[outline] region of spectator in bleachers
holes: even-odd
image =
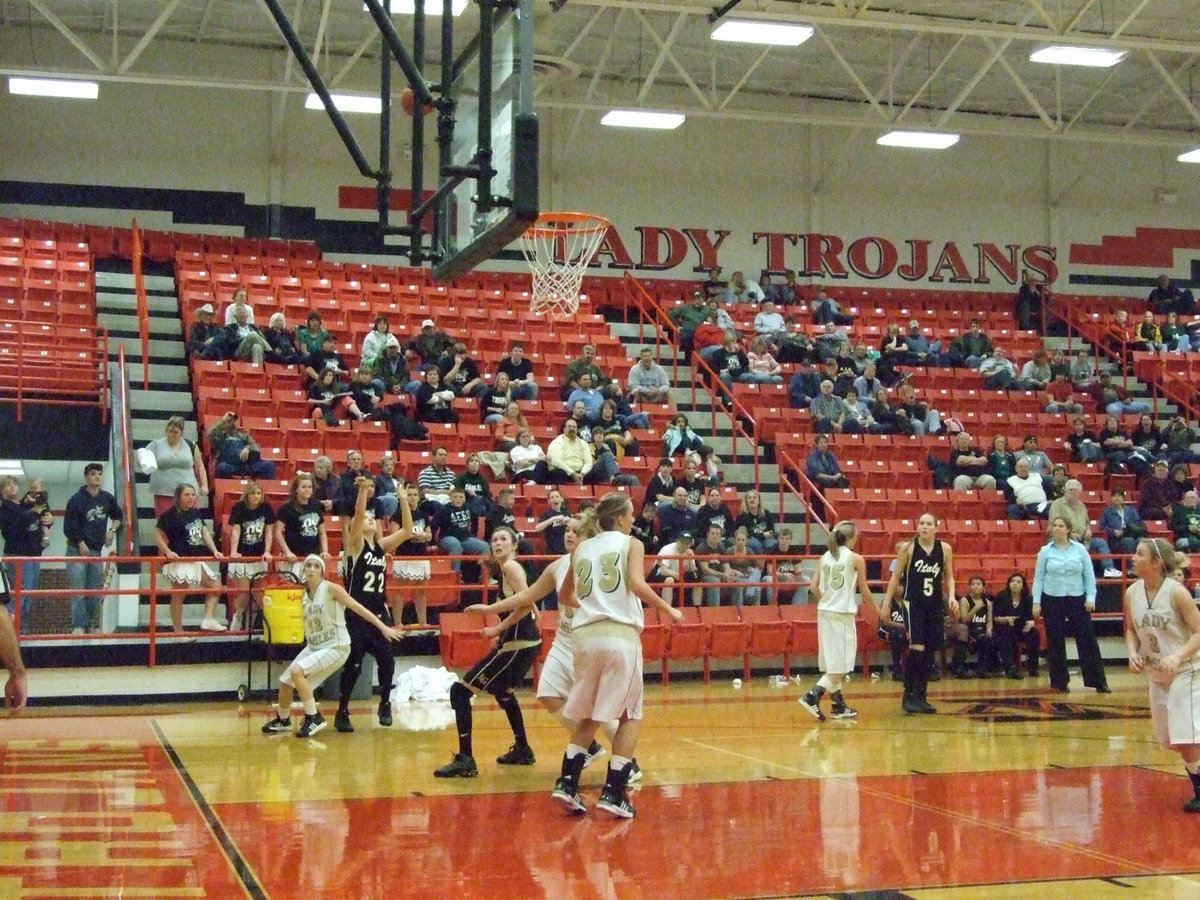
[[[1169,467],[1167,461],[1159,460],[1155,465],[1152,477],[1142,483],[1139,496],[1138,510],[1143,519],[1170,519],[1172,505],[1177,501],[1174,488],[1169,477]]]
[[[514,400],[509,400],[500,416],[493,424],[493,436],[495,440],[496,450],[507,453],[518,443],[518,438],[521,430],[528,429],[529,425],[519,404]]]
[[[513,531],[518,537],[518,547],[521,553],[533,554],[533,546],[529,541],[525,540],[522,532],[518,529],[516,517],[514,510],[515,500],[515,490],[511,487],[503,487],[497,493],[495,502],[488,511],[484,519],[484,540],[490,543],[491,537],[497,528],[506,527]]]
[[[1050,368],[1048,353],[1043,349],[1038,349],[1032,359],[1023,365],[1015,387],[1020,390],[1033,391],[1044,391],[1053,378]]]
[[[186,347],[188,357],[209,360],[220,360],[224,358],[225,349],[224,330],[213,322],[214,312],[213,307],[207,303],[200,306],[196,311],[196,320],[190,328]]]
[[[591,439],[591,434],[595,421],[588,413],[585,399],[578,399],[573,403],[569,405],[570,412],[568,419],[575,421],[581,440],[590,443]]]
[[[1171,466],[1170,473],[1170,478],[1173,494],[1173,503],[1177,503],[1187,491],[1196,489],[1195,483],[1192,479],[1187,465],[1176,463]]]
[[[458,414],[450,407],[456,396],[453,390],[442,386],[440,370],[435,366],[429,366],[424,373],[424,380],[415,393],[415,417],[418,422],[458,423]]]
[[[253,440],[249,432],[239,426],[237,413],[230,409],[209,429],[208,439],[215,461],[215,475],[219,478],[242,477],[272,480],[275,476],[275,463],[262,459],[260,446]]]
[[[40,557],[43,552],[42,529],[53,523],[53,516],[48,509],[40,513],[34,509],[19,502],[19,484],[14,476],[3,476],[0,480],[0,534],[4,539],[4,553],[6,558],[17,557]],[[39,590],[40,564],[35,558],[20,562],[20,583],[22,596],[21,611],[21,629],[23,633],[28,631],[28,619],[32,605],[32,598],[26,597],[25,592]],[[4,564],[8,574],[9,584],[15,589],[17,564],[7,559]]]
[[[834,357],[824,361],[820,368],[821,380],[829,380],[833,385],[833,394],[841,399],[852,384],[854,376],[843,370],[840,366],[838,359]]]
[[[266,500],[261,486],[253,480],[246,484],[242,497],[234,505],[229,515],[230,535],[230,547],[227,584],[230,592],[229,600],[233,610],[230,625],[231,630],[240,630],[248,624],[243,620],[249,599],[250,579],[267,572],[272,559],[271,552],[277,515]]]
[[[773,553],[778,544],[775,534],[775,521],[771,513],[764,508],[761,495],[757,490],[750,489],[746,491],[738,516],[734,522],[735,527],[746,528],[748,535],[748,545],[752,554]]]
[[[978,369],[984,359],[991,355],[993,347],[990,337],[982,331],[981,322],[977,317],[970,321],[969,329],[951,342],[949,350],[949,359],[952,366],[964,366],[974,369]]]
[[[488,552],[488,545],[477,537],[477,515],[466,505],[466,494],[460,486],[452,485],[449,491],[449,502],[440,506],[433,517],[432,526],[440,548],[453,558],[450,566],[456,572],[461,572],[461,556],[485,556]]]
[[[266,353],[265,358],[267,362],[290,366],[302,364],[304,360],[304,353],[300,350],[295,337],[287,327],[285,315],[281,312],[277,312],[270,317],[267,330],[262,333],[270,348]]]
[[[649,478],[643,505],[657,505],[671,502],[675,484],[673,472],[673,461],[669,458],[664,457],[659,460],[654,474]]]
[[[175,490],[181,484],[188,484],[201,495],[207,496],[209,492],[207,473],[198,446],[183,437],[184,419],[176,414],[166,421],[164,437],[150,442],[147,446],[154,456],[157,467],[150,475],[150,488],[155,500],[155,516],[160,516],[175,505]]]
[[[709,269],[708,278],[704,284],[704,297],[709,298],[715,298],[723,302],[732,302],[733,298],[727,281],[722,278],[722,269],[719,265]]]
[[[519,342],[515,342],[510,348],[509,356],[499,362],[497,366],[497,378],[501,373],[508,377],[512,393],[512,398],[519,400],[537,401],[538,397],[538,386],[533,375],[533,363],[524,357],[524,346]]]
[[[1135,326],[1133,334],[1134,340],[1134,349],[1149,352],[1165,352],[1167,348],[1162,332],[1155,320],[1153,311],[1149,309],[1144,311],[1142,320]]]
[[[340,491],[340,479],[333,474],[333,463],[329,456],[323,455],[316,458],[313,463],[312,484],[311,498],[315,501],[323,513],[334,514],[336,505]]]
[[[348,365],[337,349],[335,337],[326,332],[323,341],[319,348],[309,353],[304,369],[304,374],[309,384],[316,382],[318,378],[326,372],[332,372],[339,378],[348,379],[350,374]]]
[[[669,401],[670,381],[664,368],[653,360],[653,348],[645,347],[640,351],[638,362],[631,367],[627,380],[629,393],[635,402],[650,404],[661,404]]]
[[[782,526],[777,530],[778,546],[772,552],[773,558],[767,561],[763,582],[770,584],[774,584],[779,588],[792,588],[790,598],[786,602],[795,605],[803,603],[810,581],[802,567],[802,561],[805,555],[802,547],[792,545],[793,532],[790,526]],[[777,595],[777,602],[785,602],[783,596]]]
[[[709,316],[705,294],[699,290],[693,293],[691,303],[674,307],[668,312],[668,316],[679,329],[680,338],[679,345],[681,350],[687,355],[693,348],[693,340],[696,329],[707,320]]]
[[[727,387],[732,385],[735,381],[744,382],[752,380],[748,377],[749,361],[747,356],[740,346],[736,335],[726,332],[722,347],[715,351],[708,359],[720,379]]]
[[[232,325],[227,325],[224,340],[229,359],[249,361],[257,365],[262,365],[271,349],[271,345],[250,319],[250,307],[245,306],[236,311]]]
[[[776,343],[776,353],[778,360],[782,363],[799,363],[803,365],[808,365],[812,363],[814,356],[814,351],[812,343],[806,334],[799,330],[802,326],[796,323],[794,317],[790,316],[785,320],[785,325],[798,329],[785,333]]]
[[[247,323],[253,324],[255,320],[252,306],[248,303],[246,287],[237,287],[234,292],[230,304],[226,309],[224,315],[224,323],[227,327],[237,322],[239,313],[245,311]]]
[[[695,551],[702,582],[706,585],[703,589],[703,598],[705,606],[714,607],[721,605],[721,587],[707,585],[720,585],[721,582],[732,581],[733,577],[726,560],[730,548],[723,539],[721,527],[713,522],[704,533],[705,537],[699,544]]]
[[[1182,292],[1180,288],[1172,284],[1168,275],[1163,273],[1158,276],[1155,287],[1149,293],[1148,300],[1153,312],[1164,315],[1172,311],[1181,312],[1180,305]]]
[[[1081,483],[1074,479],[1069,479],[1065,486],[1064,496],[1051,503],[1049,518],[1052,524],[1056,518],[1062,518],[1067,522],[1070,539],[1081,543],[1091,554],[1103,557],[1103,578],[1117,578],[1121,575],[1111,556],[1111,550],[1106,540],[1093,534],[1087,509],[1081,498],[1083,489]]]
[[[451,349],[438,359],[437,366],[441,375],[441,383],[459,397],[478,397],[487,387],[482,378],[477,365],[469,356],[465,345],[457,341]]]
[[[639,456],[641,448],[638,441],[633,435],[627,426],[627,420],[623,421],[618,414],[616,401],[609,399],[602,403],[598,420],[593,425],[593,431],[598,431],[604,435],[604,439],[610,447],[613,453],[619,456]]]
[[[173,505],[158,517],[155,530],[155,542],[161,554],[168,560],[161,568],[161,576],[171,583],[173,590],[170,596],[170,615],[174,633],[184,633],[183,616],[184,588],[202,587],[205,591],[204,614],[200,626],[201,630],[219,632],[228,630],[226,625],[216,619],[216,607],[220,598],[220,582],[213,567],[197,558],[214,557],[219,560],[221,555],[208,528],[204,525],[196,491],[190,485],[180,484],[176,490]]]
[[[824,325],[824,330],[813,339],[813,352],[820,361],[836,358],[841,348],[850,344],[848,333],[833,322],[829,322]]]
[[[372,504],[379,519],[394,518],[401,502],[405,502],[405,487],[402,481],[395,477],[396,457],[389,451],[380,456],[379,464],[380,474],[374,477],[375,486]]]
[[[1048,498],[1051,502],[1064,496],[1066,484],[1068,480],[1067,473],[1065,466],[1061,464],[1055,464],[1052,469],[1048,480],[1044,480],[1046,487],[1046,493]]]
[[[1024,459],[1028,465],[1031,474],[1047,480],[1050,476],[1052,463],[1047,454],[1038,447],[1038,440],[1035,435],[1029,434],[1024,437],[1021,451],[1017,454],[1018,460]]]
[[[843,396],[860,373],[857,362],[852,355],[852,348],[848,343],[839,347],[837,355],[833,360],[836,366],[835,392]]]
[[[562,433],[552,441],[547,449],[547,460],[551,478],[559,483],[572,481],[578,484],[587,484],[608,483],[604,470],[595,466],[590,445],[580,438],[578,424],[574,419],[568,419],[563,425]]]
[[[791,301],[785,299],[785,284],[774,282],[772,274],[764,268],[760,274],[759,283],[762,293],[762,301],[770,301],[777,306],[782,306],[786,303]]]
[[[786,325],[783,315],[777,311],[775,302],[768,296],[761,303],[760,310],[754,318],[754,329],[757,336],[765,338],[770,342],[775,343],[786,336]]]
[[[710,525],[715,523],[720,526],[723,538],[727,539],[732,535],[734,518],[731,510],[723,501],[719,487],[711,487],[705,497],[705,502],[696,513],[695,532],[706,534]]]
[[[729,335],[729,331],[719,325],[717,315],[713,314],[695,330],[693,337],[693,349],[703,360],[711,365],[714,355],[722,350],[726,339]]]
[[[441,504],[449,503],[449,494],[455,480],[455,473],[447,466],[448,452],[444,446],[438,446],[433,449],[431,464],[420,471],[417,479],[420,489],[426,500]]]
[[[415,367],[421,369],[436,365],[440,357],[451,351],[456,341],[443,331],[437,330],[436,323],[431,319],[424,319],[421,324],[420,332],[412,341],[413,348],[421,357],[423,365]]]
[[[682,589],[685,584],[691,584],[691,602],[694,607],[699,607],[701,600],[701,589],[698,583],[698,573],[694,556],[692,532],[685,531],[678,534],[674,541],[663,545],[657,552],[656,563],[647,577],[648,584],[663,585],[662,596],[667,603],[674,604],[673,589],[677,583]]]
[[[813,398],[817,396],[820,392],[821,373],[815,370],[810,361],[800,362],[800,367],[793,375],[789,383],[788,393],[790,407],[798,409],[805,409],[809,407]]]
[[[733,298],[736,302],[747,303],[757,303],[761,301],[763,296],[763,291],[760,285],[752,279],[747,279],[742,271],[735,271],[732,276],[729,287],[733,294]]]
[[[991,603],[985,592],[985,581],[980,575],[970,577],[968,593],[960,599],[957,620],[948,619],[947,636],[952,656],[949,670],[952,677],[962,680],[971,676],[967,668],[968,658],[973,651],[976,656],[976,675],[983,676],[993,668],[994,651],[992,646]]]
[[[729,596],[732,605],[739,608],[745,605],[758,605],[760,601],[762,574],[760,565],[750,554],[748,547],[748,534],[745,528],[735,528],[727,563],[729,574],[728,580],[735,582],[736,586],[729,589]]]
[[[1049,514],[1049,500],[1042,477],[1030,471],[1028,457],[1017,457],[1014,467],[1014,473],[999,483],[1008,502],[1008,518],[1020,520],[1040,518],[1045,519]]]
[[[690,452],[684,456],[682,474],[676,477],[674,484],[675,488],[682,487],[687,491],[687,503],[694,512],[698,512],[700,508],[705,502],[708,488],[716,483],[714,478],[706,476],[701,467],[703,463],[698,454]]]
[[[1050,414],[1062,414],[1077,415],[1083,412],[1083,405],[1077,401],[1075,394],[1075,388],[1067,378],[1067,372],[1060,370],[1054,374],[1054,380],[1047,385],[1043,395],[1044,411]]]
[[[844,488],[850,486],[850,482],[841,470],[840,465],[835,455],[829,448],[829,437],[823,433],[818,435],[815,446],[808,456],[806,462],[806,473],[808,478],[818,489],[831,488]]]
[[[558,488],[552,488],[547,495],[547,506],[538,519],[535,530],[542,534],[548,555],[563,555],[566,551],[565,539],[571,518],[571,513],[562,493]]]
[[[1017,374],[1015,366],[1007,357],[1006,351],[1001,347],[994,347],[991,356],[981,361],[978,371],[984,376],[984,384],[986,388],[993,390],[1005,390],[1013,386],[1017,380]]]
[[[868,405],[860,399],[857,390],[853,387],[849,387],[843,400],[847,413],[847,421],[854,421],[862,432],[877,434],[886,433],[886,428],[877,423],[870,412]]]
[[[1097,377],[1097,371],[1095,361],[1086,349],[1079,349],[1070,364],[1070,380],[1079,390],[1086,390],[1091,387]]]
[[[1166,321],[1161,330],[1162,340],[1167,350],[1180,353],[1189,352],[1192,348],[1192,335],[1187,328],[1180,323],[1176,312],[1172,311],[1167,314]]]
[[[994,490],[996,486],[996,479],[988,473],[989,460],[980,450],[972,445],[972,437],[966,432],[959,432],[955,439],[955,448],[949,454],[949,464],[953,477],[953,489],[958,490]]]
[[[840,304],[828,295],[823,287],[818,287],[816,297],[810,306],[813,323],[820,325],[836,325],[849,326],[853,324],[854,318],[844,313],[843,309]]]
[[[1126,372],[1128,373],[1131,363],[1131,356],[1126,352],[1133,349],[1130,345],[1134,339],[1133,330],[1129,323],[1128,312],[1123,309],[1117,309],[1114,314],[1114,318],[1107,326],[1108,338],[1104,341],[1115,356],[1121,357]]]
[[[1045,297],[1044,285],[1038,282],[1034,273],[1026,268],[1023,272],[1023,281],[1018,292],[1014,312],[1017,328],[1027,331],[1041,331],[1041,327]]]
[[[1126,493],[1120,486],[1112,488],[1110,505],[1105,508],[1098,521],[1098,528],[1103,533],[1114,552],[1123,555],[1130,555],[1135,551],[1138,540],[1147,536],[1147,529],[1137,510],[1125,503]]]
[[[1063,348],[1057,348],[1051,352],[1049,364],[1052,378],[1056,378],[1061,371],[1070,381],[1070,375],[1071,365]]]
[[[1017,646],[1024,646],[1028,660],[1028,673],[1031,678],[1038,678],[1041,635],[1037,629],[1033,613],[1032,594],[1023,574],[1014,571],[1009,577],[1004,588],[992,598],[992,612],[991,631],[998,657],[1007,677],[1019,678]]]
[[[1122,426],[1119,417],[1110,414],[1106,419],[1104,426],[1096,437],[1102,449],[1106,474],[1123,474],[1131,463],[1140,468],[1148,469],[1149,462],[1145,460],[1135,461],[1132,453],[1134,446],[1129,435]]]
[[[334,425],[348,418],[360,420],[366,418],[353,399],[349,385],[338,381],[337,372],[332,369],[325,369],[308,389],[308,397],[311,405],[310,418],[314,419],[323,418],[327,424]]]
[[[938,433],[943,429],[940,412],[928,404],[917,399],[915,391],[911,384],[903,383],[897,391],[898,398],[895,408],[896,414],[901,424],[903,433],[911,433],[919,436]]]
[[[726,309],[722,307],[718,301],[714,299],[709,299],[706,304],[706,309],[709,317],[716,316],[716,324],[721,328],[727,332],[736,332],[737,328],[733,319]]]
[[[500,422],[508,406],[513,400],[511,386],[508,376],[502,372],[498,372],[492,385],[485,385],[479,399],[481,420],[485,424],[495,425]]]
[[[876,376],[878,370],[874,361],[868,361],[863,368],[862,372],[853,380],[853,386],[860,398],[869,403],[873,401],[881,389],[885,389],[881,381]]]
[[[323,328],[321,314],[313,310],[307,317],[305,327],[297,331],[296,337],[301,349],[306,356],[310,356],[324,348],[326,340],[331,337],[330,333]]]
[[[1072,428],[1065,441],[1071,449],[1074,459],[1084,463],[1093,462],[1103,458],[1103,449],[1100,445],[1096,435],[1088,429],[1086,421],[1083,417],[1077,416],[1072,423]]]
[[[383,350],[375,359],[371,367],[373,382],[379,390],[381,395],[390,393],[395,394],[403,393],[412,394],[419,388],[421,381],[413,378],[405,352],[396,336],[389,334],[385,340]]]
[[[375,362],[382,354],[390,337],[390,325],[386,316],[381,314],[376,316],[372,329],[364,338],[361,350],[361,364],[368,367],[373,366]]]
[[[657,511],[654,503],[645,503],[631,526],[631,536],[640,541],[647,554],[656,554],[662,545],[657,535]]]
[[[467,455],[465,470],[454,477],[453,485],[464,490],[466,497],[466,503],[477,517],[484,518],[494,503],[491,493],[491,485],[482,469],[482,460],[478,453],[472,452]]]
[[[879,349],[878,366],[881,379],[886,383],[893,384],[896,376],[895,368],[906,363],[906,347],[899,323],[889,323],[881,339]]]
[[[744,378],[754,383],[782,384],[783,379],[781,366],[772,354],[770,343],[766,337],[758,337],[753,342],[747,355],[748,363],[748,370]]]
[[[810,408],[814,431],[820,434],[839,433],[857,433],[862,430],[856,421],[849,419],[848,412],[841,398],[835,395],[833,382],[827,378],[821,382],[820,394],[811,401]]]
[[[409,538],[395,549],[396,557],[393,562],[393,572],[407,588],[411,585],[413,589],[411,593],[417,624],[427,625],[427,597],[425,586],[431,578],[431,566],[426,556],[432,537],[431,523],[439,505],[423,500],[418,486],[410,482],[404,486],[404,501],[408,504],[412,518],[412,527]]]
[[[590,446],[595,467],[601,469],[604,475],[600,483],[639,485],[638,479],[634,476],[622,474],[616,454],[606,439],[604,431],[598,425],[592,429]]]
[[[866,343],[860,341],[854,344],[851,352],[851,356],[856,372],[856,377],[862,375],[868,365],[875,364],[875,359]]]
[[[1143,414],[1139,419],[1138,423],[1130,437],[1136,452],[1147,461],[1146,471],[1140,474],[1148,475],[1153,462],[1162,457],[1167,448],[1164,439],[1162,431],[1156,426],[1152,417],[1148,414]]]
[[[335,506],[336,513],[341,516],[349,516],[353,514],[358,494],[358,479],[367,474],[364,470],[364,460],[362,452],[357,449],[347,451],[346,464],[346,470],[338,477],[338,496]],[[372,501],[372,507],[377,509]]]
[[[583,372],[578,376],[577,385],[568,396],[566,402],[568,410],[574,415],[577,404],[583,403],[586,418],[592,422],[598,420],[605,396],[599,389],[594,386],[592,375],[588,372]]]
[[[568,364],[564,377],[563,394],[563,400],[567,399],[571,393],[582,385],[581,376],[586,373],[590,376],[591,386],[606,396],[614,396],[619,393],[619,386],[612,382],[599,366],[596,361],[597,355],[596,347],[592,344],[587,344],[582,349],[581,357]]]
[[[689,499],[688,489],[682,485],[678,485],[672,492],[671,502],[657,504],[657,514],[660,538],[665,542],[676,541],[680,533],[689,532],[694,533],[697,513]]]
[[[516,444],[509,448],[510,463],[513,482],[532,482],[538,484],[544,484],[551,481],[545,451],[534,442],[531,430],[526,426],[518,431]]]
[[[986,470],[995,480],[998,485],[1003,483],[1015,472],[1016,456],[1008,449],[1007,438],[1003,435],[996,435],[993,439],[993,446],[987,457],[988,463]]]
[[[1195,453],[1192,449],[1192,445],[1199,439],[1195,431],[1182,416],[1176,415],[1169,422],[1162,432],[1163,440],[1170,464],[1200,462],[1200,454]]]
[[[891,434],[913,434],[911,423],[905,418],[903,425],[896,409],[891,406],[889,391],[885,387],[880,387],[871,395],[872,399],[868,405],[868,409],[878,428],[878,433]]]
[[[690,426],[686,415],[678,412],[671,420],[663,434],[664,448],[664,456],[671,457],[680,456],[689,451],[699,451],[705,444]]]
[[[1173,508],[1169,524],[1174,536],[1175,549],[1190,553],[1200,551],[1200,497],[1195,490],[1188,490]]]
[[[935,366],[940,365],[940,358],[941,342],[931,340],[923,334],[918,320],[914,319],[908,322],[908,330],[903,338],[905,346],[907,363],[914,366]]]

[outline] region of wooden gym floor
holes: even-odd
[[[1028,897],[1200,897],[1200,821],[1179,808],[1191,791],[1175,756],[1156,747],[1150,737],[1145,684],[1113,667],[1109,697],[1075,685],[1070,695],[1050,694],[1042,681],[945,680],[930,687],[938,716],[906,717],[899,711],[899,684],[854,678],[845,696],[861,712],[857,721],[816,723],[796,702],[803,688],[759,678],[737,690],[728,679],[649,686],[639,759],[646,776],[634,795],[638,818],[623,822],[594,811],[569,819],[549,798],[566,735],[526,690],[519,695],[538,763],[530,768],[503,768],[492,761],[512,743],[504,715],[488,700],[475,704],[477,779],[442,781],[431,776],[456,746],[448,705],[421,705],[400,712],[390,730],[375,724],[372,703],[354,706],[356,734],[337,734],[331,726],[312,740],[261,735],[266,703],[173,708],[36,710],[0,723],[0,774],[3,784],[0,898],[451,898],[736,898],[830,896],[941,898]],[[585,801],[594,806],[604,766],[585,771]]]

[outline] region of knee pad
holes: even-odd
[[[472,691],[461,682],[455,682],[451,687],[449,691],[451,708],[457,710],[464,707],[469,708],[472,695]]]

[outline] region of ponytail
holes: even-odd
[[[842,520],[835,525],[830,533],[830,539],[827,548],[836,559],[840,559],[842,548],[857,535],[857,527],[851,520]]]

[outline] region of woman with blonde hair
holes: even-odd
[[[150,475],[150,488],[154,497],[156,518],[175,506],[176,490],[180,485],[190,485],[200,496],[207,496],[209,489],[207,475],[202,457],[197,446],[183,436],[185,422],[181,416],[175,415],[166,420],[164,437],[149,442],[148,448],[153,453],[157,467]]]
[[[303,574],[302,560],[309,555],[318,555],[325,560],[329,560],[328,539],[320,502],[313,497],[314,479],[311,473],[298,472],[290,488],[288,501],[283,504],[277,512],[275,530],[275,544],[292,572],[300,578]]]
[[[509,452],[517,444],[521,430],[529,428],[528,423],[518,402],[511,399],[506,405],[499,419],[493,424],[493,436],[496,442],[496,449],[501,452]]]

